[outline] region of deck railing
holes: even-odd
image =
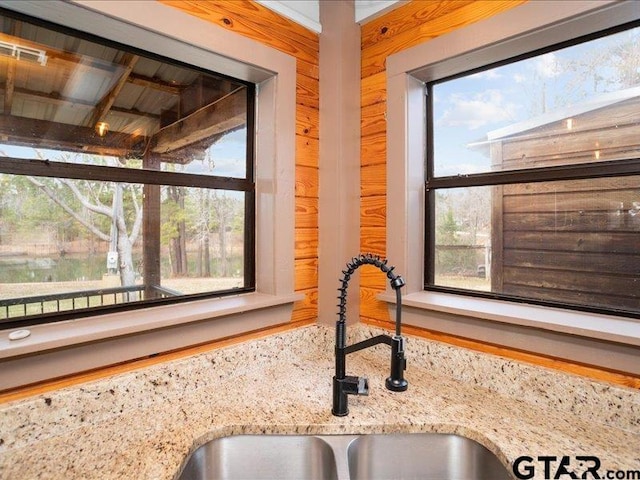
[[[0,299],[0,320],[36,314],[52,313],[108,305],[122,304],[145,299],[145,285],[130,286],[78,291],[7,299]],[[180,295],[183,293],[164,287],[155,285],[150,287],[158,294],[152,298],[163,298]]]

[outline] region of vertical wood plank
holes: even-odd
[[[386,227],[386,195],[377,195],[375,196],[361,197],[361,206],[360,225],[363,227]]]
[[[364,166],[379,164],[386,164],[386,129],[385,131],[372,135],[361,137],[361,167]]]
[[[386,103],[377,103],[361,108],[361,136],[367,136],[384,133],[386,132]]]
[[[503,237],[504,233],[503,202],[503,185],[491,187],[491,207],[492,211],[491,220],[491,260],[488,274],[491,279],[491,290],[500,292],[503,290],[504,276],[504,254]],[[491,158],[502,158],[502,142],[492,142],[491,149]]]
[[[319,148],[319,141],[320,140],[300,135],[296,135],[296,165],[301,166],[313,167],[318,168]]]
[[[374,165],[370,165],[361,167],[361,196],[363,197],[375,195],[386,195],[386,164],[378,164]]]
[[[317,168],[302,166],[296,166],[296,170],[295,191],[296,197],[311,197],[318,198],[318,170]]]
[[[296,291],[313,289],[317,289],[318,285],[318,262],[317,258],[312,258],[308,259],[299,259],[295,261],[295,287]]]
[[[318,228],[318,197],[297,197],[295,205],[295,228]]]

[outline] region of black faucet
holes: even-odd
[[[333,378],[333,401],[332,414],[336,416],[346,416],[348,412],[348,394],[361,395],[368,395],[368,380],[364,377],[346,376],[346,355],[382,343],[391,345],[391,372],[385,383],[387,389],[398,392],[407,390],[409,384],[404,378],[404,371],[406,367],[406,360],[404,354],[405,339],[401,335],[401,289],[405,284],[402,277],[393,273],[394,267],[387,267],[387,260],[370,254],[355,256],[347,265],[347,270],[342,271],[343,275],[339,290],[339,317],[336,323],[336,341],[335,354],[336,372]],[[346,347],[346,300],[348,283],[355,270],[362,265],[373,265],[385,273],[396,293],[396,315],[395,336],[379,335]]]

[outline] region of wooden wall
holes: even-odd
[[[414,0],[362,26],[361,35],[361,251],[386,256],[386,91],[386,57],[472,23],[489,17],[523,3],[524,0]],[[385,304],[375,300],[375,295],[386,288],[385,276],[364,270],[361,277],[360,311],[362,320],[369,323],[390,321]]]
[[[306,294],[306,299],[295,304],[292,322],[316,321],[317,315],[318,279],[318,175],[319,141],[319,35],[256,3],[246,0],[209,0],[205,2],[196,0],[158,0],[164,3],[217,25],[291,55],[297,59],[296,128],[295,230],[295,290]]]
[[[640,206],[640,195],[638,191],[638,176],[531,184],[507,185],[495,188],[493,193],[492,232],[493,252],[491,270],[492,291],[563,302],[598,305],[613,308],[639,309],[640,295],[636,286],[640,263],[637,236],[640,231],[640,214],[635,214],[634,201]],[[531,166],[553,166],[571,163],[581,164],[614,159],[637,158],[640,151],[640,127],[637,123],[637,113],[640,106],[640,97],[630,99],[571,117],[572,129],[567,128],[568,118],[541,125],[535,128],[493,141],[491,147],[492,164],[510,169]]]

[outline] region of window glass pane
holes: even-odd
[[[433,85],[433,163],[435,177],[566,164],[577,164],[617,159],[638,158],[640,154],[640,27],[626,31]]]
[[[0,174],[0,319],[150,299],[220,291],[244,287],[245,194],[241,192],[170,186],[148,187],[136,184],[45,178]],[[143,195],[150,192],[144,188],[158,188],[160,197],[160,215],[153,218],[151,224],[158,228],[159,236],[154,235],[152,227],[149,239],[144,238],[144,222]],[[145,267],[144,247],[159,251],[158,272]],[[151,277],[148,282],[144,277],[146,273]]]
[[[162,186],[161,191],[161,285],[186,294],[242,288],[244,284],[244,223],[245,193],[240,192],[169,186]]]
[[[434,268],[436,285],[487,291],[491,291],[491,285],[487,274],[488,260],[491,254],[491,187],[478,187],[476,188],[461,188],[438,190],[435,197],[435,251]]]
[[[198,156],[189,157],[177,163],[169,162],[161,162],[160,171],[179,172],[201,175],[211,175],[236,178],[246,178],[246,128],[244,127],[238,130],[225,135],[212,144]],[[0,144],[0,156],[22,159],[38,159],[66,163],[139,169],[144,168],[142,159],[128,157],[126,158],[103,155],[64,151],[42,148],[35,148],[5,144]]]
[[[436,193],[435,216],[435,285],[512,295],[525,298],[640,312],[640,291],[637,287],[640,268],[640,176],[596,179],[440,190]]]
[[[0,82],[11,87],[5,93],[0,128],[6,156],[102,165],[110,157],[109,164],[129,168],[143,168],[141,158],[154,158],[163,170],[246,178],[248,89],[246,85],[225,77],[139,52],[133,53],[20,20],[0,15]]]
[[[20,17],[0,14],[0,81],[5,87],[0,124],[0,321],[30,316],[26,323],[52,321],[63,317],[37,315],[122,304],[141,306],[143,302],[201,294],[211,296],[254,289],[253,256],[254,231],[253,124],[255,87],[251,84],[128,47]]]
[[[246,157],[247,141],[247,131],[244,126],[239,129],[222,136],[209,146],[199,155],[195,156],[181,167],[174,167],[175,164],[163,163],[162,170],[173,171],[182,171],[186,173],[190,173],[204,175],[212,175],[237,178],[246,178],[247,170],[247,161]]]

